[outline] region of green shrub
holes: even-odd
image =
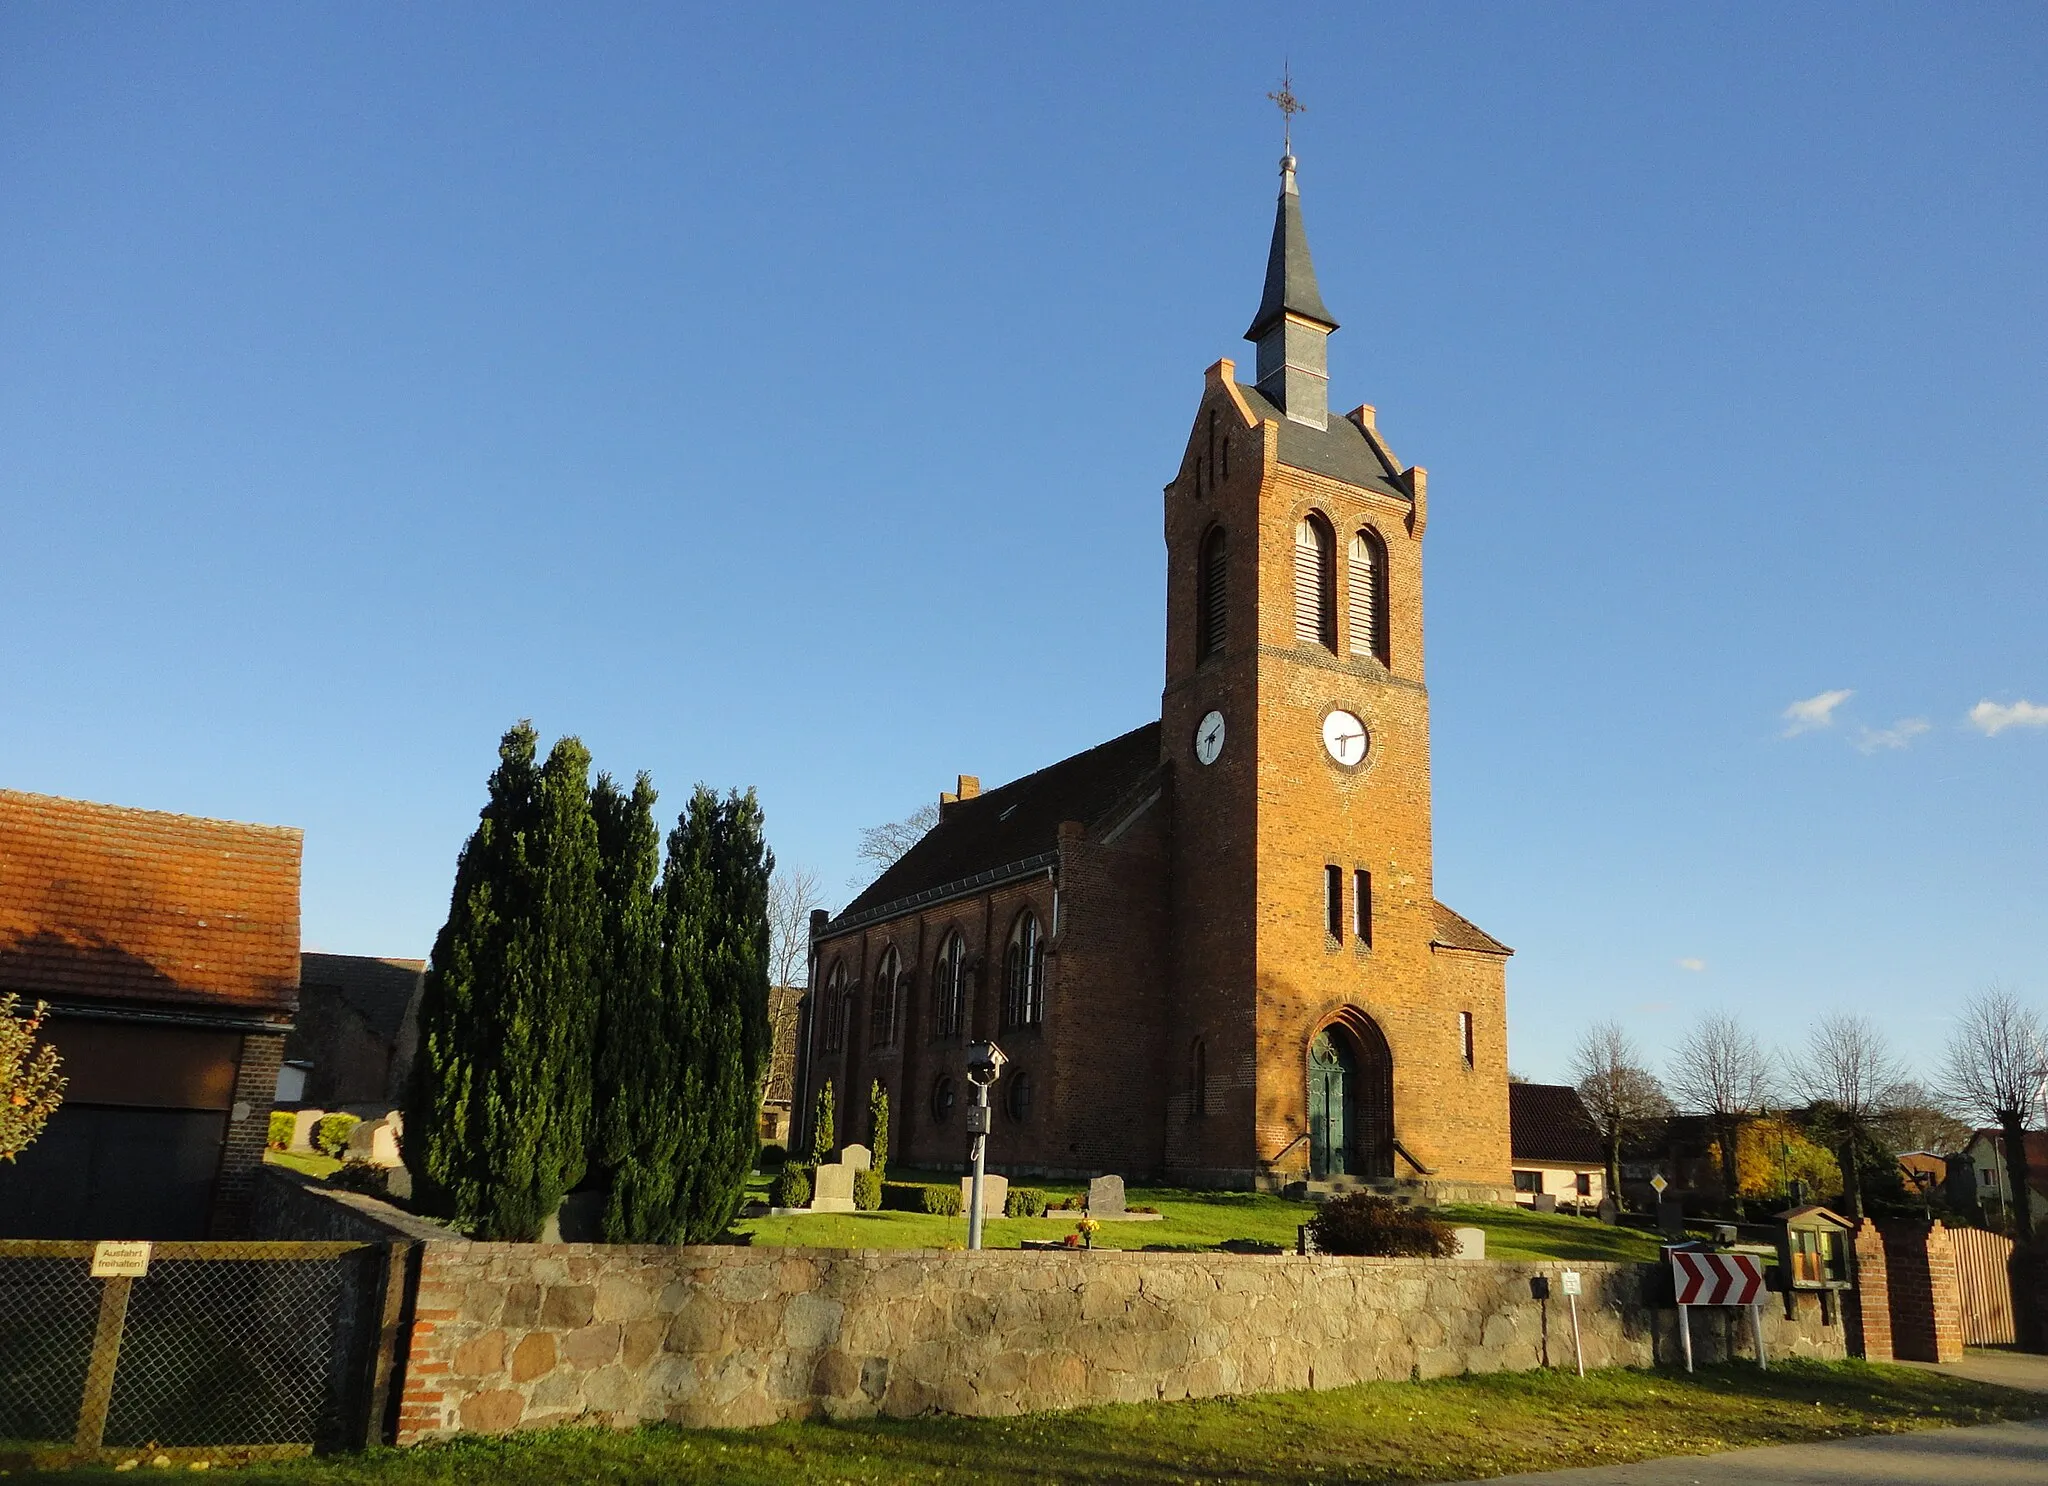
[[[326,1184],[379,1197],[388,1195],[390,1173],[388,1169],[370,1161],[358,1158],[349,1160],[326,1178]]]
[[[325,1116],[314,1125],[312,1143],[316,1149],[330,1156],[339,1157],[345,1148],[350,1133],[360,1122],[358,1117],[345,1113],[334,1113]]]
[[[761,1147],[757,1155],[756,1168],[764,1173],[780,1169],[789,1159],[789,1152],[779,1144],[771,1143]]]
[[[910,1212],[957,1218],[962,1210],[959,1186],[884,1181],[881,1190],[881,1205],[886,1210]]]
[[[1328,1199],[1306,1226],[1317,1251],[1327,1254],[1390,1257],[1452,1257],[1458,1249],[1450,1228],[1423,1210],[1369,1193],[1355,1193]]]
[[[1005,1218],[1033,1218],[1043,1216],[1047,1207],[1047,1200],[1043,1191],[1031,1188],[1011,1187],[1007,1192],[1004,1209]]]
[[[286,1111],[274,1111],[269,1115],[267,1130],[267,1145],[269,1149],[283,1151],[290,1149],[296,1121],[293,1113]]]
[[[771,1205],[778,1208],[799,1208],[807,1206],[811,1198],[811,1167],[802,1163],[791,1162],[784,1164],[771,1189]]]
[[[857,1211],[877,1211],[881,1208],[883,1181],[880,1173],[871,1169],[855,1171],[853,1181],[853,1200]]]

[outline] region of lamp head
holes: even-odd
[[[1007,1055],[992,1041],[981,1041],[968,1045],[965,1055],[967,1076],[975,1084],[985,1087],[993,1084],[998,1078],[1003,1067],[1008,1061]]]

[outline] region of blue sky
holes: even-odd
[[[1335,336],[1332,399],[1375,404],[1396,451],[1432,472],[1428,560],[1439,896],[1518,948],[1510,973],[1514,1065],[1553,1077],[1588,1019],[1616,1016],[1659,1051],[1702,1009],[1731,1010],[1783,1043],[1824,1010],[1866,1008],[1925,1062],[1959,997],[1996,979],[2048,1000],[2048,709],[2047,534],[2048,12],[2036,5],[1595,7],[353,7],[14,3],[0,10],[0,784],[306,829],[305,940],[332,951],[425,954],[500,731],[517,717],[584,736],[603,767],[652,770],[672,809],[697,779],[760,788],[777,852],[843,884],[860,827],[904,815],[967,771],[995,784],[1157,716],[1163,621],[1160,503],[1209,361],[1233,355],[1257,297],[1279,150],[1267,89],[1292,56],[1305,209]]]

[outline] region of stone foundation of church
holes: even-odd
[[[1571,1318],[1562,1299],[1534,1299],[1535,1278],[1560,1295],[1559,1264],[1129,1252],[879,1251],[428,1242],[423,1244],[397,1439],[403,1445],[463,1431],[497,1433],[567,1424],[622,1428],[657,1419],[704,1427],[756,1426],[794,1418],[943,1413],[989,1417],[1096,1404],[1337,1387],[1360,1382],[1573,1365]],[[1656,1266],[1582,1263],[1579,1317],[1588,1367],[1679,1362],[1680,1342],[1667,1279]],[[1777,1296],[1762,1311],[1771,1357],[1844,1357],[1843,1328],[1823,1323],[1817,1299],[1802,1297],[1791,1320]],[[1694,1354],[1703,1362],[1750,1353],[1747,1316],[1699,1307],[1693,1315]]]

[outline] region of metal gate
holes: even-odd
[[[181,1456],[207,1452],[272,1453],[355,1447],[374,1440],[386,1400],[403,1283],[404,1245],[353,1243],[163,1243],[117,1247],[147,1251],[141,1273],[94,1278],[95,1251],[117,1246],[61,1241],[0,1241],[0,1438],[12,1451],[86,1458],[141,1449]]]
[[[2013,1345],[2016,1335],[2009,1265],[2014,1246],[2010,1238],[1981,1229],[1961,1228],[1948,1230],[1955,1258],[1961,1307],[1961,1329],[1965,1346]]]

